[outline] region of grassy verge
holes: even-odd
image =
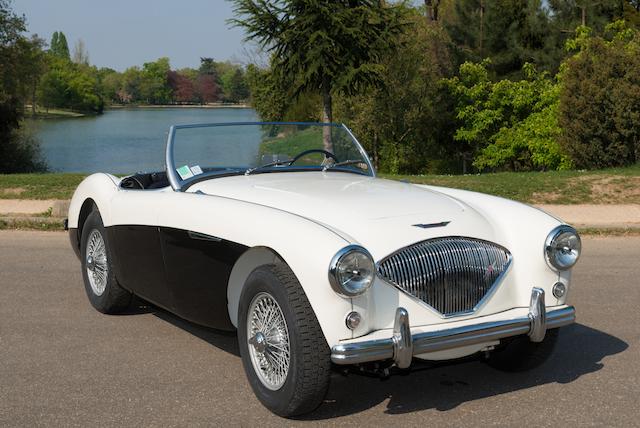
[[[532,204],[640,204],[640,164],[632,167],[592,171],[564,171],[511,173],[511,172],[471,175],[446,176],[436,175],[410,176],[381,174],[386,178],[404,180],[415,183],[457,188],[491,194]]]
[[[55,108],[46,109],[37,105],[35,113],[35,118],[39,119],[60,118],[73,118],[84,117],[88,115],[85,113],[81,113],[66,109],[53,109]],[[29,118],[33,118],[33,112],[30,105],[25,107],[25,117]]]
[[[34,199],[38,200],[47,199],[57,199],[61,200],[70,199],[76,187],[86,175],[84,174],[66,174],[51,173],[47,174],[8,174],[0,175],[0,199]]]
[[[38,218],[0,218],[0,230],[30,230],[53,231],[63,231],[64,229],[63,224],[61,219],[47,218],[48,217]]]
[[[434,175],[381,175],[382,177],[399,180],[405,180],[416,183],[458,188],[491,194],[534,204],[640,204],[640,164],[633,167],[595,171],[566,171],[519,173],[499,173],[456,176]],[[70,199],[75,188],[86,175],[82,174],[28,174],[0,175],[0,199]],[[299,145],[304,146],[305,141],[301,141]]]

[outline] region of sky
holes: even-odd
[[[90,62],[99,67],[108,67],[121,71],[133,65],[139,65],[165,56],[170,58],[172,68],[197,67],[201,57],[211,57],[218,61],[231,60],[245,63],[248,59],[243,41],[243,30],[231,27],[224,21],[233,16],[231,4],[225,0],[13,0],[13,11],[26,16],[29,33],[36,33],[49,42],[54,31],[64,31],[71,53],[77,40],[82,38],[89,53]]]

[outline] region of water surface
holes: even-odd
[[[188,108],[110,109],[102,115],[93,117],[29,121],[29,127],[40,142],[43,154],[52,172],[77,172],[90,173],[94,172],[131,173],[139,171],[157,171],[164,170],[164,151],[168,129],[171,125],[179,124],[248,121],[259,121],[254,109],[223,108],[215,109]]]

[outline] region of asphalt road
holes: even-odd
[[[508,426],[640,426],[640,238],[585,238],[584,255],[575,272],[571,301],[578,309],[578,323],[564,329],[555,355],[542,368],[523,374],[500,373],[477,361],[418,372],[384,381],[358,376],[334,376],[325,404],[303,421],[287,421],[270,414],[254,397],[245,378],[234,336],[225,335],[190,324],[160,310],[142,307],[122,316],[104,316],[91,308],[84,294],[78,261],[69,248],[66,234],[49,232],[0,232],[0,426],[277,426],[288,425],[461,426],[499,425]]]

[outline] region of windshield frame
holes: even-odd
[[[202,128],[232,126],[277,126],[281,125],[304,126],[316,126],[341,128],[346,131],[353,141],[368,167],[370,173],[358,172],[344,168],[345,169],[331,169],[328,171],[335,171],[351,173],[372,177],[376,177],[376,172],[368,155],[360,143],[349,128],[345,124],[341,123],[299,122],[222,122],[218,123],[206,123],[194,124],[172,125],[169,130],[167,140],[165,154],[165,168],[168,180],[173,190],[178,191],[185,191],[188,187],[197,182],[209,179],[245,174],[245,169],[223,169],[219,172],[215,172],[207,173],[182,180],[178,174],[174,159],[174,144],[176,131],[183,129]],[[317,169],[292,167],[287,169],[281,168],[273,168],[258,172],[260,173],[275,172],[287,172],[322,171],[321,166]]]

